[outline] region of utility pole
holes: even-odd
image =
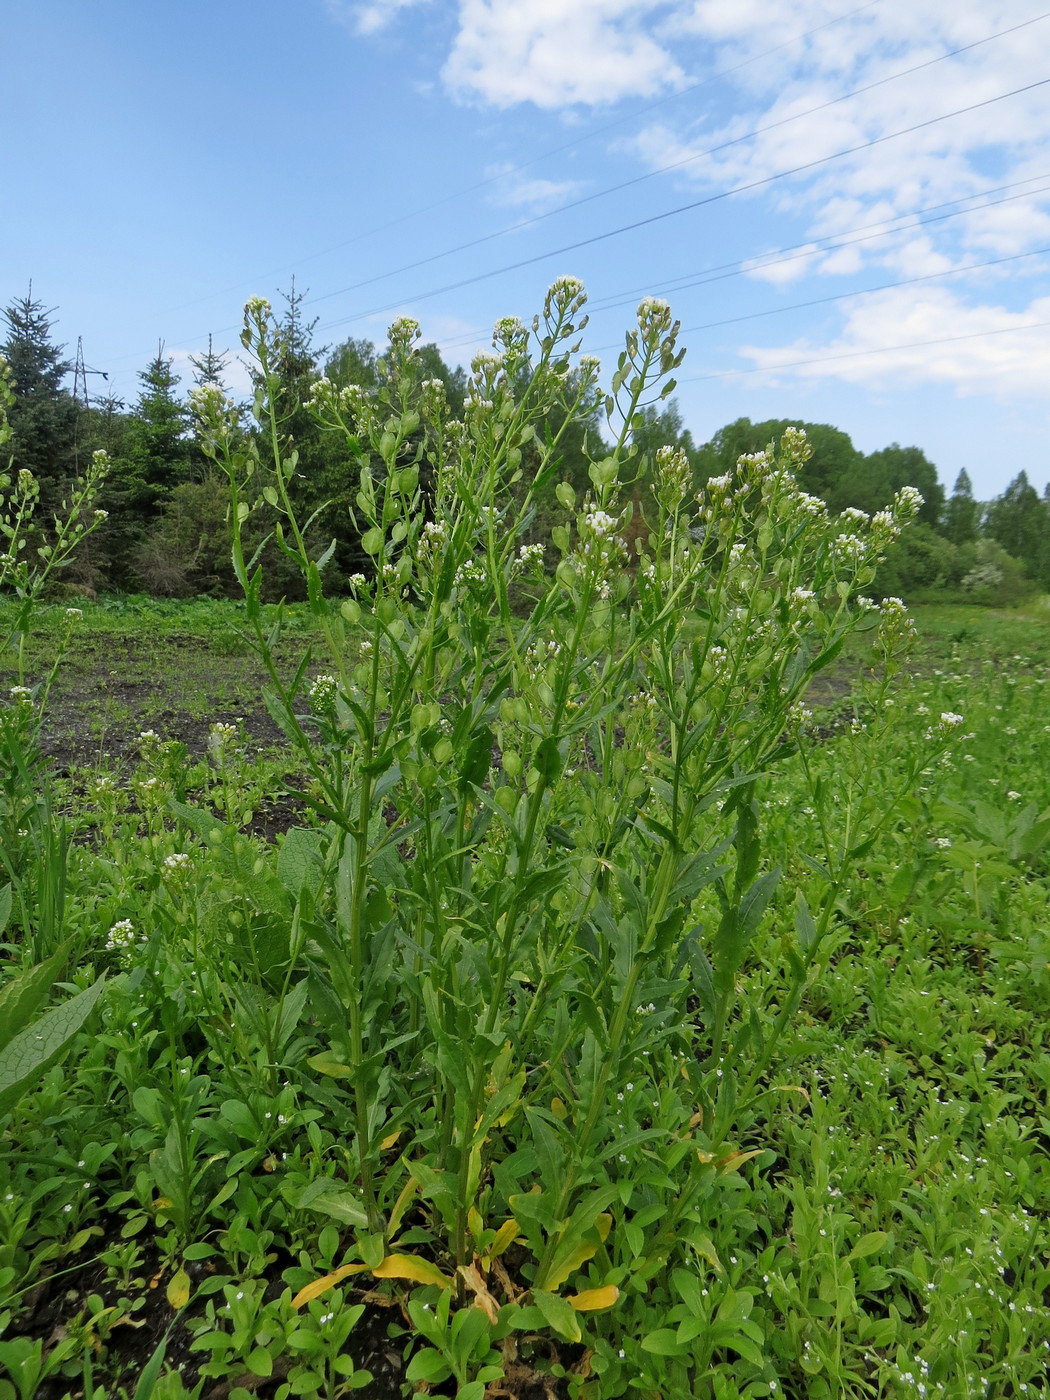
[[[89,407],[89,397],[87,383],[88,374],[99,375],[108,382],[108,373],[86,367],[83,355],[82,342],[82,337],[78,336],[74,373],[73,397],[75,401],[82,404],[85,409]]]

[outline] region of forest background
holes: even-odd
[[[53,336],[54,312],[30,290],[3,310],[6,332],[0,351],[9,366],[13,465],[37,478],[45,520],[57,509],[96,448],[107,451],[112,464],[98,504],[109,514],[103,526],[82,544],[63,581],[77,590],[145,592],[163,597],[232,596],[238,592],[228,551],[227,486],[199,450],[193,429],[192,407],[163,344],[139,375],[140,391],[131,405],[106,392],[72,392],[67,383],[75,368]],[[850,507],[872,513],[887,506],[900,486],[915,486],[925,498],[920,516],[882,564],[873,592],[913,602],[963,600],[1001,607],[1050,589],[1050,483],[1041,497],[1022,468],[996,499],[979,502],[964,469],[948,495],[921,447],[893,444],[865,456],[846,433],[831,425],[781,419],[758,423],[740,417],[697,445],[672,398],[647,408],[636,441],[641,471],[634,488],[635,517],[645,517],[649,493],[644,464],[665,444],[685,450],[696,488],[731,469],[740,454],[759,451],[791,424],[803,427],[814,450],[799,483],[836,513]],[[314,344],[315,324],[303,317],[304,294],[292,282],[279,315],[281,378],[289,433],[300,455],[293,493],[304,517],[312,516],[315,539],[336,542],[328,567],[342,575],[335,587],[368,566],[350,510],[360,469],[342,437],[325,434],[302,408],[322,375],[340,390],[355,384],[367,395],[375,394],[383,380],[383,354],[370,340],[351,338],[333,347]],[[588,461],[583,444],[601,439],[602,399],[598,389],[562,437],[562,479],[586,492]],[[251,520],[256,542],[269,552],[267,577],[278,596],[297,597],[302,583],[267,539],[274,525],[263,510]],[[425,377],[442,380],[453,415],[461,414],[468,376],[462,367],[449,367],[434,343],[421,346]],[[191,360],[194,385],[225,388],[232,354],[212,348]],[[542,503],[531,529],[536,541],[546,541],[555,509],[554,484],[544,510]],[[553,436],[566,426],[553,421],[546,425]]]

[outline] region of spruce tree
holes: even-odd
[[[192,476],[192,443],[188,435],[187,413],[176,392],[181,379],[174,373],[172,357],[165,357],[162,341],[156,355],[139,377],[142,387],[129,424],[127,453],[132,473],[142,484],[142,503],[147,514],[153,514],[172,489]]]
[[[1050,581],[1050,509],[1029,481],[1026,472],[1022,470],[1009,484],[1003,493],[989,504],[985,520],[985,532],[998,542],[1008,553],[1023,563],[1030,577],[1045,585]]]
[[[194,371],[194,384],[199,387],[213,385],[224,390],[226,388],[224,376],[228,361],[228,352],[215,352],[213,348],[213,336],[209,333],[207,351],[198,356],[190,355],[189,359]]]
[[[957,478],[951,495],[946,504],[944,519],[943,534],[956,545],[971,543],[976,540],[978,532],[978,505],[973,496],[971,480],[966,470],[962,469]]]
[[[63,347],[54,344],[51,338],[53,310],[46,310],[42,302],[33,298],[31,285],[27,296],[13,300],[3,313],[8,333],[0,349],[11,369],[14,400],[9,412],[14,466],[31,471],[40,483],[42,503],[46,510],[57,507],[65,488],[76,473],[76,446],[79,411],[76,401],[61,383],[72,367],[62,356]]]

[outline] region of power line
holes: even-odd
[[[702,374],[682,377],[679,382],[694,382],[755,374],[774,374],[785,369],[824,363],[829,363],[872,355],[889,353],[912,348],[925,348],[1015,333],[1050,326],[1050,319],[1019,326],[927,340],[839,353],[763,366],[749,368],[707,372]]]
[[[501,267],[399,299],[371,309],[324,323],[321,330],[330,329],[392,310],[404,305],[406,301],[417,302],[487,280],[527,266],[643,228],[696,209],[709,206],[733,196],[754,190],[899,138],[1050,84],[1049,77],[926,120],[839,151],[676,207]]]
[[[1050,246],[1026,252],[970,264],[937,272],[886,283],[873,287],[858,289],[798,303],[745,314],[720,320],[682,328],[681,334],[687,334],[823,305],[958,275],[973,271],[1050,253]],[[597,347],[596,353],[609,349],[620,348],[618,341],[615,345]]]
[[[296,265],[339,251],[460,199],[467,195],[488,187],[509,175],[521,172],[544,160],[580,145],[668,103],[686,96],[797,44],[815,34],[876,7],[881,0],[868,0],[864,4],[823,22],[781,43],[730,66],[719,70],[696,82],[675,92],[654,100],[570,140],[484,179],[322,250],[302,256]],[[278,274],[283,268],[215,292],[212,296],[221,296],[245,286],[255,287],[260,280]],[[198,298],[170,309],[176,312],[210,298]],[[234,329],[239,327],[226,327],[219,332]]]
[[[559,206],[553,209],[398,267],[310,299],[311,305],[366,287],[536,225],[548,219],[683,167],[825,110],[884,85],[965,53],[1049,18],[1050,10],[1021,23],[884,77],[817,105],[774,121],[711,147]]]
[[[750,258],[707,268],[701,273],[683,274],[655,287],[651,283],[638,286],[627,292],[618,292],[588,304],[588,313],[612,310],[632,303],[638,295],[657,294],[667,297],[682,291],[743,275],[749,272],[777,266],[811,256],[822,256],[840,249],[902,233],[1050,191],[1050,184],[959,210],[950,208],[964,200],[970,201],[1049,177],[1050,171],[1036,176],[980,191],[968,196],[896,215],[832,235],[763,254],[758,258]],[[441,343],[448,348],[470,343],[480,335],[488,334],[490,327],[483,326]],[[615,346],[597,347],[596,353]],[[894,223],[897,227],[883,228],[886,223]],[[922,218],[926,214],[935,214],[934,218]],[[902,222],[916,218],[916,223]],[[936,212],[949,208],[947,213]],[[855,293],[842,293],[844,297]]]

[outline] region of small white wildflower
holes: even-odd
[[[338,679],[333,675],[326,673],[318,676],[311,685],[308,693],[310,701],[314,709],[320,713],[327,713],[334,707],[338,692]]]

